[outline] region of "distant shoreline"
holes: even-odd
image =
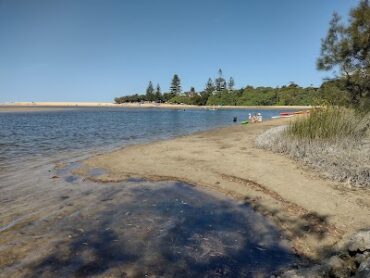
[[[68,108],[154,108],[177,109],[259,109],[263,110],[270,109],[285,109],[289,110],[304,109],[311,109],[313,106],[201,106],[180,104],[154,103],[127,103],[119,104],[103,102],[14,102],[12,103],[0,103],[0,112],[13,112],[20,111],[18,112],[39,111],[50,110]]]

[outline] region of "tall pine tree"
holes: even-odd
[[[189,92],[188,95],[190,97],[194,97],[196,94],[195,88],[193,87],[191,87]]]
[[[180,95],[181,91],[181,82],[179,76],[176,74],[174,74],[171,84],[170,88],[170,92],[173,96],[177,96]]]
[[[218,72],[218,76],[215,80],[215,83],[216,91],[221,92],[219,91],[223,91],[226,87],[226,82],[224,78],[223,79],[223,74],[221,69],[220,68]]]
[[[155,94],[155,100],[158,102],[162,102],[162,98],[161,89],[159,84],[157,84]]]
[[[230,77],[228,85],[229,90],[232,91],[234,87],[235,83],[233,78],[231,77]]]
[[[209,94],[214,93],[212,92],[216,89],[215,88],[214,84],[211,78],[209,78],[206,84],[205,91],[205,92]]]
[[[154,101],[154,90],[153,85],[151,81],[150,80],[147,88],[146,91],[146,97],[147,101]]]

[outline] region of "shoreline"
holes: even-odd
[[[50,111],[56,109],[61,110],[65,108],[151,108],[174,109],[254,109],[265,110],[269,109],[273,110],[274,109],[278,110],[281,109],[292,110],[311,109],[313,106],[201,106],[180,104],[154,103],[128,103],[120,104],[100,102],[14,102],[12,103],[0,103],[0,112],[12,112],[45,111]]]
[[[334,248],[339,248],[341,243],[359,229],[370,226],[370,219],[366,215],[370,206],[370,196],[358,191],[349,190],[338,184],[318,177],[316,173],[298,164],[287,157],[257,148],[254,144],[255,137],[269,128],[288,123],[290,119],[280,119],[253,125],[224,127],[169,139],[136,145],[129,145],[114,151],[94,156],[82,161],[82,165],[75,173],[98,183],[123,181],[132,178],[142,178],[153,181],[179,181],[221,193],[236,200],[242,201],[249,205],[264,216],[282,231],[283,235],[287,237],[298,254],[314,260],[325,257],[326,253]],[[106,171],[104,175],[96,177],[88,176],[89,170],[100,167]]]

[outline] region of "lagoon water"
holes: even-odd
[[[260,215],[242,203],[237,203],[214,193],[204,191],[190,185],[173,182],[149,182],[142,180],[131,180],[114,184],[97,184],[72,174],[73,167],[78,167],[76,160],[93,153],[112,149],[124,145],[169,138],[202,130],[234,124],[232,118],[245,119],[251,110],[184,110],[140,109],[97,109],[85,108],[54,111],[0,114],[0,277],[141,277],[145,276],[178,277],[263,277],[296,261],[290,250],[281,242],[279,233]],[[278,114],[279,110],[262,110],[265,119]],[[96,169],[90,174],[98,176],[104,173],[104,169]],[[55,168],[56,164],[64,166]]]
[[[7,160],[22,157],[22,159],[38,156],[49,156],[69,152],[77,152],[84,153],[88,151],[136,143],[147,142],[152,140],[169,138],[194,132],[233,124],[233,117],[237,117],[239,122],[246,119],[249,113],[255,113],[259,110],[219,110],[211,111],[203,109],[181,110],[159,109],[87,108],[67,109],[63,111],[27,112],[0,113],[0,157]],[[264,119],[269,119],[280,112],[279,110],[262,110]]]

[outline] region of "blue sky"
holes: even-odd
[[[174,72],[180,76],[183,88],[187,90],[192,86],[201,91],[209,77],[215,77],[220,67],[226,77],[233,76],[237,88],[248,85],[259,86],[280,86],[293,81],[303,86],[320,85],[327,73],[318,72],[314,66],[320,50],[320,40],[325,36],[333,10],[346,17],[350,8],[356,6],[359,1],[351,0],[264,0],[126,0],[0,0],[0,102],[15,101],[112,101],[113,97],[144,91],[150,79],[155,84],[159,83],[163,91],[167,91]]]

